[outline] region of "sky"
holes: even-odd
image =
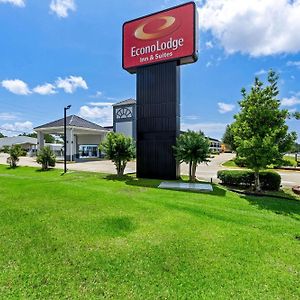
[[[75,114],[104,126],[112,125],[112,104],[128,98],[135,98],[136,76],[128,73],[122,69],[122,24],[126,21],[186,2],[187,1],[165,0],[147,1],[133,0],[0,0],[0,132],[10,136],[25,132],[31,132],[34,127],[63,117],[63,107],[72,104],[69,114]],[[210,137],[221,138],[227,124],[233,123],[233,117],[239,110],[238,102],[241,98],[241,88],[250,89],[256,75],[265,83],[268,70],[272,69],[278,72],[281,106],[291,111],[300,111],[300,0],[203,0],[196,1],[199,17],[199,59],[197,63],[181,66],[181,129],[203,130]],[[296,131],[300,142],[300,121],[288,120],[290,131]]]

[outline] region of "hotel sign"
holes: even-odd
[[[123,26],[123,68],[131,73],[135,73],[137,68],[142,66],[160,63],[173,60],[177,60],[179,65],[181,64],[194,63],[197,59],[197,10],[194,2],[190,2],[179,6],[137,19],[127,22]]]

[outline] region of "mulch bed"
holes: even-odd
[[[300,186],[294,186],[292,189],[295,194],[300,195]]]

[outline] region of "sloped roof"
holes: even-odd
[[[217,139],[209,137],[207,137],[211,140],[209,141],[218,142],[220,143],[221,141]]]
[[[66,118],[66,120],[67,126],[71,126],[75,127],[91,129],[102,130],[106,130],[105,128],[97,124],[84,119],[78,116],[74,115],[71,115]],[[42,129],[56,127],[63,127],[64,125],[64,118],[51,122],[45,124],[34,128],[35,130],[38,129]]]
[[[130,105],[134,105],[136,104],[136,100],[132,98],[128,99],[127,99],[117,103],[113,104],[113,106],[117,106]]]
[[[4,146],[9,146],[26,144],[37,145],[37,139],[35,138],[24,136],[16,136],[12,137],[8,137],[0,138],[0,148],[2,148]]]

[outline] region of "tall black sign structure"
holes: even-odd
[[[179,177],[179,167],[175,160],[172,147],[176,143],[176,139],[179,134],[180,128],[180,70],[176,61],[172,61],[159,64],[138,68],[137,73],[137,177],[150,178],[175,179]]]
[[[173,147],[180,132],[180,65],[195,62],[197,58],[197,40],[196,36],[197,28],[196,8],[194,2],[189,3],[168,9],[160,12],[127,22],[123,26],[123,68],[129,72],[137,74],[137,176],[141,178],[176,179],[180,176],[179,167],[174,156]]]

